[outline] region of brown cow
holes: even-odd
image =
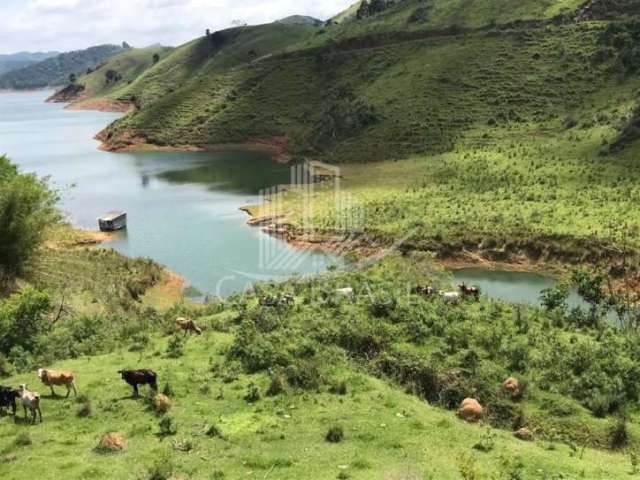
[[[180,318],[176,319],[176,325],[185,332],[185,335],[189,333],[195,333],[198,335],[202,335],[202,329],[196,325],[193,320],[180,317]]]
[[[52,396],[56,396],[53,386],[66,386],[67,390],[66,398],[70,397],[69,396],[72,389],[75,397],[77,395],[77,391],[76,391],[74,374],[70,371],[60,371],[48,369],[44,369],[40,368],[37,373],[43,384],[50,387]]]
[[[484,412],[482,407],[480,403],[476,400],[471,398],[465,398],[462,402],[457,414],[458,417],[468,422],[477,422],[481,420],[483,416]]]

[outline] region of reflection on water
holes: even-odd
[[[64,111],[62,106],[42,103],[48,92],[0,94],[0,152],[7,152],[22,170],[50,176],[52,184],[61,192],[61,207],[75,225],[95,230],[97,217],[109,210],[123,210],[128,212],[128,231],[118,235],[109,245],[126,255],[150,257],[184,276],[199,289],[208,292],[225,294],[242,289],[251,281],[287,277],[295,273],[316,273],[339,260],[322,254],[301,253],[282,242],[246,226],[246,214],[239,210],[239,206],[257,202],[260,189],[289,182],[289,169],[256,152],[177,153],[169,152],[108,153],[99,150],[93,136],[120,114]]]

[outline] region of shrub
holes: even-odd
[[[243,399],[249,403],[254,403],[260,400],[261,396],[258,387],[254,384],[252,383],[248,385],[246,394]]]
[[[169,480],[173,475],[174,471],[174,467],[170,457],[167,455],[163,455],[162,457],[155,461],[153,465],[149,467],[147,472],[148,476],[148,480]]]
[[[286,385],[285,384],[285,380],[281,374],[272,374],[269,386],[266,392],[266,396],[276,396],[282,394],[285,390]]]
[[[173,420],[170,416],[164,416],[159,422],[158,427],[159,425],[159,431],[158,435],[161,437],[176,435],[177,431],[177,426]]]
[[[322,375],[316,362],[308,360],[300,360],[294,365],[287,367],[286,372],[287,380],[289,384],[295,387],[307,390],[318,389],[323,381]]]
[[[619,415],[613,420],[609,430],[609,434],[610,444],[612,448],[616,449],[624,447],[628,443],[629,439],[629,434],[627,430],[627,419],[625,414]]]
[[[343,441],[345,436],[342,427],[338,426],[332,426],[328,431],[325,436],[325,440],[330,443],[339,443]]]
[[[329,392],[336,395],[346,395],[347,393],[347,385],[345,381],[339,381],[341,382],[336,382],[331,385],[329,389]]]
[[[60,217],[56,208],[57,196],[49,187],[46,180],[42,180],[31,174],[21,174],[13,164],[4,156],[0,156],[0,291],[11,282],[14,278],[22,273],[24,268],[42,241],[45,230],[58,221]]]
[[[75,414],[79,417],[84,418],[88,417],[92,415],[92,404],[90,400],[87,395],[81,394],[76,398],[76,402],[79,404]]]
[[[496,435],[489,427],[482,436],[480,440],[472,447],[475,449],[486,453],[493,450],[495,446],[495,441]]]
[[[9,377],[13,375],[14,371],[14,367],[4,355],[0,354],[0,378],[5,377]]]
[[[541,403],[541,407],[545,410],[552,415],[560,417],[564,417],[573,415],[577,413],[578,409],[574,403],[571,400],[563,398],[557,398],[551,397],[542,399]]]
[[[219,438],[223,439],[225,437],[224,436],[220,428],[215,424],[211,424],[211,425],[207,427],[205,431],[205,435],[211,438]]]
[[[173,359],[182,357],[184,354],[184,343],[185,341],[183,336],[176,334],[170,339],[167,347],[166,354],[168,358],[173,358]]]

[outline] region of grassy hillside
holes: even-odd
[[[176,310],[156,318],[151,331],[141,324],[109,354],[55,363],[55,367],[74,369],[81,395],[80,402],[50,397],[31,371],[3,379],[3,384],[25,382],[42,393],[44,423],[33,426],[0,418],[0,460],[11,465],[7,479],[31,472],[45,478],[171,478],[214,479],[248,476],[289,479],[492,478],[622,478],[632,471],[632,454],[638,446],[637,412],[630,402],[623,428],[626,438],[619,443],[620,422],[607,414],[610,403],[637,394],[635,377],[627,371],[637,338],[620,336],[605,324],[579,325],[577,317],[485,301],[452,306],[406,293],[407,282],[431,281],[444,287],[448,280],[418,257],[409,260],[391,259],[375,268],[278,286],[260,285],[254,294],[242,295],[192,314],[206,330],[202,337],[171,336]],[[120,368],[152,367],[159,373],[160,389],[171,398],[170,411],[156,413],[144,399],[132,400],[130,388],[117,376]],[[467,394],[480,398],[488,413],[481,425],[469,425],[456,418],[452,411]],[[124,452],[105,455],[94,450],[100,437],[107,432],[122,432],[128,445]],[[504,376],[515,375],[528,385],[521,398],[511,399],[499,390]],[[258,298],[290,292],[297,298],[293,307],[271,308],[258,306]],[[510,431],[524,424],[534,431],[535,442],[518,441]],[[335,295],[335,287],[353,285],[357,294],[353,301]],[[334,444],[326,440],[327,432],[337,426],[345,436]]]
[[[0,77],[0,88],[7,89],[32,89],[63,85],[67,83],[71,74],[80,75],[85,72],[88,68],[93,67],[121,50],[121,47],[114,45],[100,45],[83,50],[64,53],[33,64],[23,68],[6,73]]]
[[[590,10],[593,20],[576,22],[585,12],[574,2],[520,2],[518,8],[509,9],[499,2],[472,2],[474,24],[454,21],[461,18],[454,2],[429,2],[431,18],[424,27],[403,29],[407,14],[419,4],[406,0],[368,18],[346,20],[340,25],[320,29],[302,41],[289,46],[286,53],[228,66],[217,53],[209,65],[188,70],[168,67],[176,58],[202,44],[202,40],[177,50],[165,60],[167,69],[153,68],[130,86],[143,99],[140,109],[110,127],[103,137],[114,150],[142,143],[177,146],[259,142],[285,144],[291,158],[313,157],[341,164],[367,163],[367,167],[344,166],[357,180],[343,184],[365,206],[368,234],[386,243],[409,235],[409,248],[434,250],[444,255],[471,250],[491,259],[522,260],[557,259],[570,262],[597,261],[613,253],[602,246],[617,243],[614,225],[626,224],[632,232],[640,223],[629,203],[637,195],[634,188],[637,129],[637,63],[632,44],[639,37],[634,23],[625,21],[622,15],[635,12],[635,2],[618,2],[606,11],[597,3]],[[336,226],[331,209],[316,217],[316,228],[330,231]],[[533,23],[512,23],[516,18],[541,20]],[[298,224],[294,204],[289,220]],[[388,161],[381,166],[369,167],[372,161]],[[262,32],[271,36],[271,26],[264,26]],[[381,25],[387,33],[373,35]],[[491,12],[507,15],[496,20]],[[461,29],[445,29],[454,24],[462,25]]]
[[[131,97],[123,93],[132,83],[148,69],[155,65],[172,52],[173,48],[157,46],[140,49],[135,48],[126,50],[112,57],[90,69],[83,75],[78,78],[73,89],[75,93],[72,99],[77,106],[84,106],[83,99],[89,99],[94,105],[97,100],[105,97],[116,100],[120,99],[131,100]],[[64,89],[57,95],[64,94]],[[68,98],[62,100],[68,101]]]

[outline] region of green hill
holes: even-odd
[[[174,49],[170,47],[155,46],[141,49],[135,48],[127,49],[112,56],[94,67],[88,69],[85,74],[78,77],[75,83],[60,90],[48,100],[66,102],[73,101],[76,107],[88,108],[105,98],[116,101],[120,99],[127,87],[147,70],[159,62]],[[130,97],[125,96],[124,100],[129,101]]]
[[[93,67],[123,49],[117,45],[100,45],[83,50],[68,52],[49,58],[17,70],[11,71],[0,76],[0,89],[32,89],[63,85],[68,83],[70,74],[80,75],[89,68]]]
[[[83,317],[48,335],[49,355],[76,346],[76,355],[109,349],[107,353],[55,362],[49,358],[48,366],[74,370],[80,394],[79,398],[52,397],[29,369],[2,380],[10,385],[25,383],[42,394],[43,423],[28,427],[23,420],[0,419],[0,463],[12,466],[4,471],[5,479],[22,478],[26,472],[45,478],[203,478],[360,479],[621,478],[636,470],[634,453],[638,447],[637,409],[638,380],[632,360],[638,336],[621,336],[604,323],[587,327],[585,317],[485,301],[448,305],[437,299],[408,294],[405,282],[429,281],[443,287],[448,281],[422,257],[406,259],[392,258],[374,267],[279,285],[258,285],[255,292],[190,311],[181,305],[164,314],[147,309],[133,317],[117,316],[117,330],[106,336],[100,323]],[[158,373],[160,391],[169,397],[170,409],[154,407],[151,398],[134,399],[117,372],[123,368],[152,368]],[[480,398],[486,413],[480,425],[466,424],[453,413],[465,396]],[[193,315],[206,332],[201,336],[185,337],[173,327],[176,315]],[[123,452],[107,453],[96,450],[100,437],[109,432],[121,432],[127,444]],[[258,299],[288,293],[296,299],[292,306],[261,307]],[[501,382],[510,374],[519,377],[522,390],[513,398],[500,389]],[[517,440],[512,433],[524,425],[533,432],[534,441]],[[609,414],[621,402],[630,402],[625,421]],[[356,295],[352,300],[336,294],[336,288],[351,284]]]
[[[346,168],[358,172],[352,192],[376,220],[368,224],[370,236],[388,243],[412,231],[411,248],[434,250],[445,256],[472,250],[494,258],[589,261],[608,255],[601,245],[617,243],[613,230],[601,226],[610,222],[640,226],[640,219],[624,203],[631,187],[618,179],[622,168],[630,180],[636,176],[638,80],[634,74],[640,66],[634,42],[640,38],[634,15],[639,3],[633,0],[611,2],[525,1],[512,8],[497,0],[466,2],[421,2],[405,0],[359,18],[355,15],[329,27],[260,26],[215,33],[219,45],[202,38],[179,48],[123,90],[136,99],[139,108],[102,132],[107,146],[114,149],[136,148],[143,143],[180,148],[235,143],[272,143],[284,148],[287,158],[311,157],[342,164],[389,161],[382,176],[375,175],[379,168]],[[273,48],[249,58],[253,38],[270,39]],[[318,231],[333,231],[330,208],[326,217],[316,219]],[[391,177],[399,186],[399,195],[386,195],[382,186]],[[424,22],[410,20],[417,8],[428,9]],[[410,174],[395,160],[415,158]],[[469,174],[488,162],[494,166],[484,175]],[[424,201],[430,203],[432,215],[425,217]],[[556,208],[559,197],[564,197],[563,208]]]

